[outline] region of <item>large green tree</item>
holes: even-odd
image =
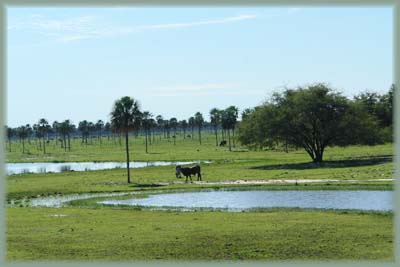
[[[296,147],[303,147],[313,161],[318,163],[323,161],[323,155],[327,146],[336,145],[344,146],[352,144],[365,144],[372,145],[380,142],[377,121],[358,104],[352,102],[340,93],[336,92],[324,84],[315,84],[310,86],[284,90],[282,94],[275,93],[271,100],[256,108],[245,117],[240,126],[240,141],[246,145],[258,147],[266,147],[278,142],[287,142]]]
[[[125,96],[120,99],[115,101],[114,105],[111,112],[111,124],[117,129],[125,135],[126,158],[127,166],[127,173],[128,183],[131,183],[130,175],[129,160],[129,132],[138,128],[141,120],[142,114],[140,110],[140,106],[138,101],[132,98]]]

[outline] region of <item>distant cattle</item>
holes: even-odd
[[[219,145],[220,146],[225,146],[227,144],[226,140],[222,140]]]
[[[201,169],[199,165],[197,165],[193,167],[187,167],[183,168],[179,165],[177,166],[176,167],[176,176],[177,178],[181,178],[181,174],[183,174],[186,178],[186,183],[188,180],[188,176],[192,182],[191,174],[192,175],[196,175],[197,173],[197,180],[200,181],[202,180],[201,171]]]

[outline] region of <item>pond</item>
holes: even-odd
[[[87,171],[102,170],[118,168],[126,168],[126,162],[67,162],[63,163],[41,162],[35,163],[6,163],[6,171],[7,175],[27,173],[42,173],[53,172],[55,173],[69,171]],[[150,162],[130,162],[130,168],[138,168],[154,166],[158,166],[181,165],[199,163],[212,163],[209,161],[189,161],[185,162],[163,161],[154,161]]]
[[[113,205],[124,205],[158,207],[167,207],[193,209],[200,208],[222,209],[230,211],[241,211],[256,208],[287,207],[332,209],[353,209],[383,211],[388,211],[393,209],[393,191],[371,191],[367,190],[353,191],[268,191],[253,190],[255,191],[222,191],[200,192],[193,192],[153,194],[146,198],[136,198],[120,200],[105,200],[97,203]]]

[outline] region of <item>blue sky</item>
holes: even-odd
[[[385,93],[393,81],[392,65],[393,51],[393,40],[392,9],[388,8],[290,7],[281,8],[264,6],[248,8],[237,7],[209,8],[148,7],[144,8],[8,8],[7,28],[8,72],[7,123],[13,127],[28,123],[33,124],[43,117],[50,121],[70,119],[76,124],[85,119],[93,121],[101,119],[107,122],[114,100],[126,95],[139,99],[143,110],[169,118],[187,119],[199,110],[208,121],[210,108],[225,108],[230,105],[238,106],[240,110],[258,105],[267,99],[274,91],[282,91],[285,86],[292,87],[323,81],[349,97],[367,90]]]

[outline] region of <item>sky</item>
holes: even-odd
[[[287,87],[292,88],[322,82],[350,97],[365,91],[386,93],[393,82],[393,9],[388,7],[262,7],[215,7],[209,8],[185,7],[42,8],[8,7],[7,15],[7,124],[12,127],[37,123],[40,118],[45,118],[50,122],[69,119],[76,124],[83,120],[95,121],[99,120],[108,121],[114,101],[126,95],[139,100],[143,111],[150,111],[154,116],[161,115],[166,119],[175,117],[179,120],[187,119],[199,111],[209,121],[209,111],[214,107],[222,109],[234,104],[241,111],[261,104],[275,92],[281,92]]]

